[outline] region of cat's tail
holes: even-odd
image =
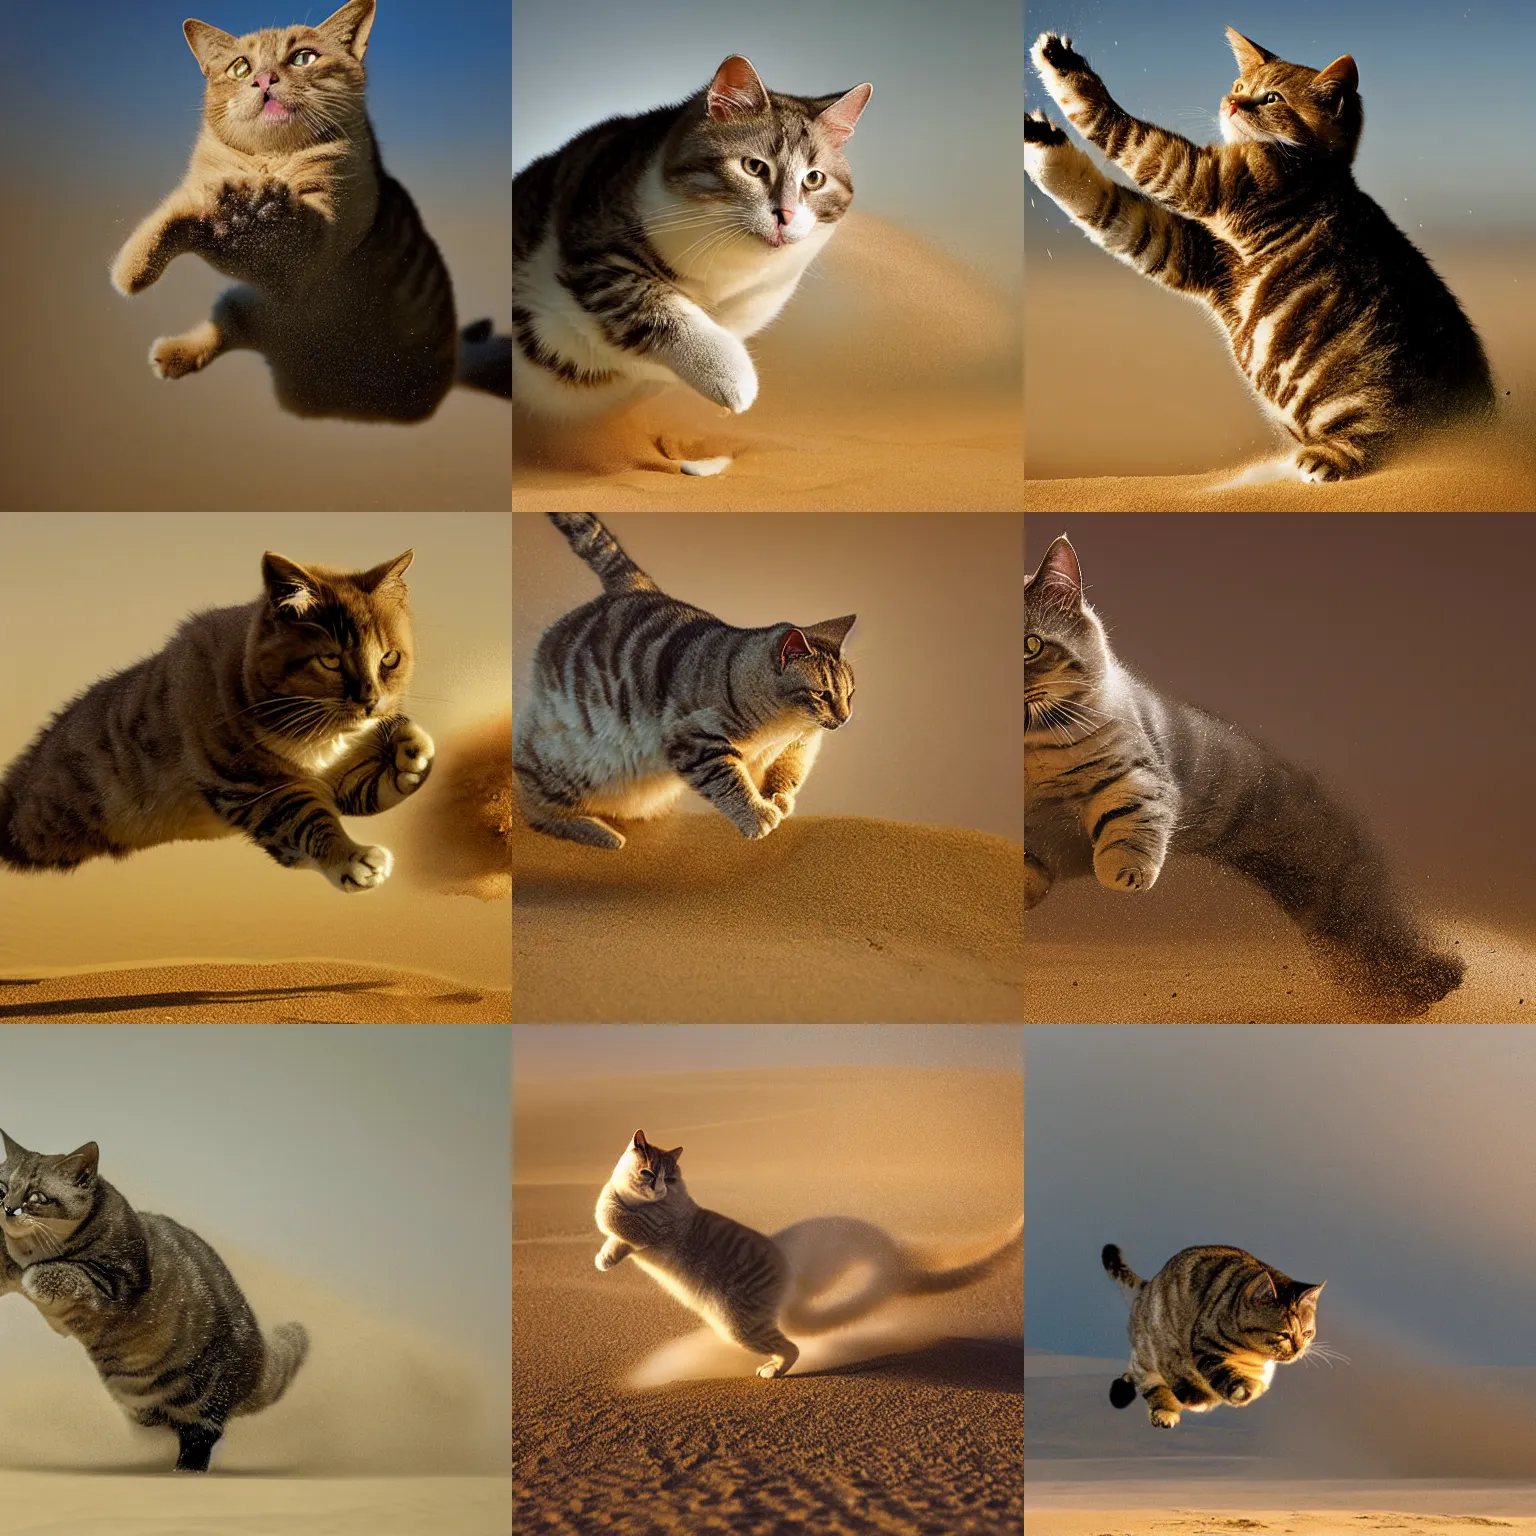
[[[487,317],[464,327],[460,334],[455,382],[463,386],[480,390],[510,400],[512,391],[512,337],[494,332],[494,323]]]
[[[1103,1247],[1101,1254],[1101,1261],[1105,1270],[1116,1283],[1132,1296],[1147,1283],[1133,1271],[1125,1260],[1117,1245],[1108,1244]]]
[[[791,1265],[790,1291],[780,1309],[780,1323],[790,1335],[823,1333],[858,1321],[886,1301],[900,1297],[939,1294],[975,1284],[1003,1265],[1016,1251],[1024,1228],[1021,1216],[1004,1238],[977,1256],[960,1262],[928,1261],[910,1245],[870,1223],[851,1218],[829,1217],[807,1220],[775,1234],[774,1241]],[[850,1297],[819,1304],[816,1298],[830,1288],[854,1264],[868,1267],[870,1274],[863,1288]]]
[[[281,1398],[307,1357],[310,1343],[307,1330],[296,1321],[279,1325],[264,1340],[265,1349],[261,1377],[255,1390],[234,1412],[243,1415],[258,1412],[272,1405]]]
[[[589,513],[547,513],[548,517],[564,535],[577,555],[597,574],[606,592],[612,594],[658,590],[655,582],[634,563],[597,517]]]

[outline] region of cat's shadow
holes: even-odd
[[[917,1384],[1024,1395],[1024,1352],[1022,1344],[1000,1339],[948,1338],[918,1350],[893,1353],[859,1361],[790,1373],[807,1377],[874,1376]]]

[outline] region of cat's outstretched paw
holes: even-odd
[[[1060,146],[1068,142],[1066,133],[1054,125],[1044,111],[1037,113],[1026,113],[1024,118],[1023,137],[1025,145],[1041,149],[1048,149]]]
[[[755,402],[759,386],[755,368],[746,347],[733,334],[722,332],[707,356],[701,358],[688,376],[688,382],[707,398],[737,414],[744,412]]]
[[[1180,1413],[1171,1410],[1160,1408],[1149,1409],[1149,1421],[1155,1427],[1163,1429],[1172,1429],[1179,1423]]]
[[[1051,95],[1064,110],[1073,96],[1091,101],[1108,101],[1107,90],[1086,59],[1073,49],[1070,40],[1053,33],[1042,33],[1032,49],[1031,55],[1042,81]]]
[[[1130,893],[1148,890],[1155,884],[1160,872],[1160,864],[1123,846],[1096,852],[1094,858],[1094,870],[1099,883],[1108,888]]]
[[[221,187],[203,221],[205,236],[220,245],[241,241],[273,229],[290,217],[298,205],[286,183],[270,178],[255,180],[239,180],[227,182]]]
[[[406,796],[412,794],[423,784],[430,773],[435,753],[435,744],[429,734],[414,721],[407,721],[397,729],[394,739],[394,782],[399,795]]]
[[[325,872],[327,877],[336,888],[350,893],[372,889],[383,884],[392,872],[393,856],[389,849],[376,846],[358,848],[349,862]]]
[[[786,814],[774,800],[764,800],[754,807],[750,807],[736,823],[747,839],[758,840],[766,837],[780,825]]]
[[[795,795],[792,791],[778,790],[768,797],[774,805],[778,807],[784,819],[793,814],[795,803]]]
[[[149,354],[149,366],[156,377],[163,380],[175,380],[201,370],[218,357],[222,350],[222,338],[217,328],[210,322],[206,322],[181,336],[158,338],[152,343]]]

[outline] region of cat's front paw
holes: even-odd
[[[1030,52],[1043,83],[1058,104],[1065,106],[1063,95],[1073,95],[1095,101],[1108,99],[1106,89],[1085,58],[1072,49],[1071,40],[1052,33],[1042,33]]]
[[[746,812],[737,820],[737,824],[747,838],[757,840],[766,837],[781,824],[786,813],[772,800],[764,800],[755,806],[747,808]]]
[[[297,206],[288,185],[272,178],[226,182],[219,190],[203,221],[206,234],[213,242],[220,245],[240,242],[274,229],[290,217]]]
[[[1150,1408],[1149,1413],[1149,1421],[1155,1427],[1163,1429],[1172,1429],[1178,1424],[1180,1417],[1179,1412],[1163,1408]]]
[[[704,363],[693,382],[701,394],[735,413],[745,412],[755,401],[759,387],[755,368],[745,346],[736,338],[726,333],[718,342],[712,354]]]
[[[435,744],[429,734],[415,722],[407,721],[397,729],[393,742],[394,754],[394,781],[397,791],[403,796],[412,794],[424,783],[430,772],[435,754]]]
[[[150,368],[157,378],[168,381],[183,378],[204,368],[220,354],[216,336],[212,344],[200,330],[182,336],[157,338],[151,345],[149,359]]]
[[[325,871],[327,877],[336,888],[350,893],[372,889],[383,884],[392,872],[393,855],[386,847],[370,846],[358,848],[346,863]]]
[[[778,790],[768,797],[775,806],[780,810],[782,818],[787,818],[793,814],[796,797],[794,791],[784,790]]]
[[[1057,147],[1068,142],[1066,133],[1054,125],[1043,111],[1038,113],[1025,113],[1023,135],[1025,145],[1043,150]]]
[[[1124,892],[1137,892],[1151,889],[1160,874],[1161,862],[1122,845],[1113,848],[1095,851],[1094,866],[1096,878],[1105,887]]]

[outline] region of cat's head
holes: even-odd
[[[1237,1324],[1245,1345],[1256,1353],[1281,1363],[1289,1363],[1304,1355],[1316,1339],[1316,1304],[1326,1282],[1312,1285],[1292,1280],[1276,1271],[1265,1269],[1244,1285],[1237,1301]]]
[[[401,710],[413,671],[413,643],[408,591],[402,576],[414,556],[408,552],[363,572],[346,572],[322,566],[302,566],[271,551],[263,556],[262,571],[265,589],[246,650],[246,680],[256,702],[250,719],[268,732],[301,743],[313,743]]]
[[[1241,75],[1222,103],[1219,116],[1222,135],[1227,143],[1270,142],[1288,146],[1312,157],[1353,161],[1363,129],[1363,108],[1358,90],[1358,71],[1352,56],[1345,54],[1321,71],[1286,62],[1227,27],[1227,36]]]
[[[1024,590],[1024,703],[1026,735],[1036,730],[1059,742],[1082,738],[1103,722],[1094,702],[1113,661],[1102,624],[1084,598],[1080,567],[1071,543],[1063,535],[1052,543],[1038,569],[1026,580]]]
[[[633,1201],[654,1202],[664,1200],[670,1190],[680,1188],[682,1183],[678,1160],[683,1150],[682,1146],[666,1151],[652,1146],[647,1142],[642,1130],[637,1130],[615,1168],[610,1183],[620,1195]]]
[[[677,196],[704,206],[697,233],[703,236],[709,209],[718,210],[717,228],[760,240],[766,248],[791,246],[842,218],[853,198],[853,182],[843,148],[873,91],[867,82],[839,95],[807,98],[768,92],[748,59],[734,54],[721,64],[708,88],[691,104],[667,146],[662,168],[664,184]]]
[[[841,655],[843,642],[857,619],[850,615],[809,626],[781,625],[772,636],[775,663],[774,684],[785,713],[798,713],[820,728],[834,730],[847,722],[851,715],[855,685],[852,667]]]
[[[58,1251],[93,1210],[98,1194],[98,1146],[93,1141],[66,1155],[47,1155],[29,1151],[0,1130],[5,1155],[0,1167],[0,1226],[13,1242],[43,1254]]]
[[[182,30],[206,78],[204,119],[218,140],[246,154],[291,152],[323,141],[356,137],[365,122],[363,59],[375,14],[375,0],[350,0],[319,24],[267,29],[237,37],[199,20],[187,19]]]

